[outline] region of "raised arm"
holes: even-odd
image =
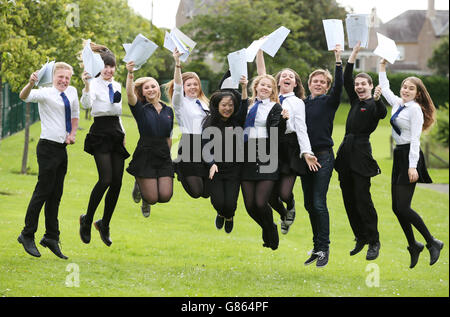
[[[358,97],[354,89],[354,83],[353,74],[354,66],[356,59],[358,52],[359,54],[360,48],[360,41],[358,41],[356,45],[354,47],[346,65],[344,73],[344,86],[350,100],[351,101],[358,98]]]
[[[128,73],[126,83],[126,89],[128,101],[129,106],[135,106],[137,102],[137,96],[135,95],[134,88],[134,83],[133,78],[134,80],[134,73],[133,75],[135,63],[131,61],[126,64],[126,66]]]
[[[330,96],[332,100],[333,104],[336,108],[339,106],[342,92],[343,82],[342,63],[341,56],[341,52],[340,45],[336,45],[336,46],[334,50],[336,65],[335,67],[334,82],[330,92]]]
[[[32,74],[31,75],[29,81],[26,86],[22,89],[19,95],[19,98],[23,100],[27,99],[30,94],[30,93],[38,79],[37,75],[38,73],[37,71]]]
[[[379,81],[380,87],[381,85],[382,94],[388,103],[392,106],[397,106],[401,100],[401,99],[394,94],[390,88],[389,80],[388,79],[386,73],[386,65],[387,61],[383,58],[380,62]]]
[[[174,49],[173,55],[175,63],[174,78],[174,83],[180,85],[182,85],[182,77],[180,59],[179,59],[182,54],[182,53],[179,52],[177,48]]]
[[[263,50],[259,49],[256,56],[256,60],[257,74],[260,75],[264,75],[266,74],[266,70]]]

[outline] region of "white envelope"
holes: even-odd
[[[245,48],[238,51],[230,53],[227,57],[229,65],[232,80],[233,84],[239,84],[239,81],[242,75],[246,76],[247,77],[248,76],[247,71],[247,59],[246,50]]]
[[[180,57],[180,61],[185,62],[190,54],[193,50],[196,45],[197,44],[178,29],[174,27],[169,34],[167,31],[165,35],[164,47],[173,52],[176,47],[180,53],[183,53]]]
[[[55,62],[56,61],[50,61],[52,62],[48,62],[42,66],[42,67],[38,72],[38,76],[37,74],[38,79],[36,83],[35,82],[35,86],[41,86],[39,87],[45,86],[49,86],[52,84],[53,76],[53,69]]]
[[[359,40],[361,42],[360,46],[366,48],[368,47],[369,29],[369,14],[347,14],[346,23],[346,27],[348,38],[348,47],[353,48]]]
[[[394,41],[391,39],[379,33],[377,33],[378,45],[374,51],[373,52],[374,54],[383,58],[387,60],[390,64],[394,64],[394,63],[398,58],[400,54]]]
[[[344,50],[344,33],[342,20],[334,19],[328,19],[326,20],[322,20],[326,37],[327,42],[328,50],[334,50],[337,44],[341,44],[341,50]]]
[[[92,77],[88,80],[92,80],[96,75],[102,71],[105,66],[100,54],[94,53],[91,48],[90,46],[91,40],[89,39],[86,43],[83,49],[82,54],[82,59],[84,67],[84,70]]]
[[[261,49],[272,57],[276,56],[275,55],[290,32],[290,30],[283,26],[282,26],[267,36],[261,39],[253,41],[247,49],[247,62],[253,62],[259,49]]]
[[[138,70],[145,64],[148,59],[155,51],[159,46],[141,34],[138,34],[135,38],[131,44],[127,43],[122,45],[127,53],[122,61],[128,62],[133,61],[135,64],[134,70]]]

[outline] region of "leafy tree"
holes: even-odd
[[[428,61],[428,67],[435,70],[437,74],[448,77],[449,73],[449,34],[441,39],[437,47],[434,49],[432,57]]]

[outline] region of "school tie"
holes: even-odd
[[[67,97],[64,92],[60,92],[62,93],[60,94],[63,100],[65,107],[65,114],[66,130],[69,134],[70,133],[72,129],[71,120],[71,112],[70,103]]]
[[[399,136],[401,135],[401,131],[400,129],[395,122],[395,121],[399,114],[405,107],[404,105],[403,105],[398,108],[398,110],[392,116],[390,120],[390,123],[393,128],[395,131]]]
[[[112,83],[110,83],[109,85],[108,83],[109,91],[109,98],[111,103],[114,103],[114,91],[112,85]]]
[[[286,97],[282,95],[279,96],[280,104],[282,105],[284,100],[287,98],[288,97]]]
[[[244,126],[244,131],[249,127],[254,127],[255,123],[255,120],[258,108],[262,101],[257,101],[250,110],[247,115]],[[247,132],[244,132],[244,142],[247,142],[248,140],[248,129]]]
[[[204,109],[200,101],[197,99],[196,102],[198,106],[199,106],[202,111],[204,111],[207,115],[209,112],[209,111]]]

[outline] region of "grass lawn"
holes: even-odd
[[[365,260],[366,248],[358,255],[350,257],[349,252],[354,246],[353,236],[346,215],[336,173],[333,174],[328,196],[331,230],[330,263],[320,270],[313,265],[307,267],[303,265],[312,246],[312,234],[308,216],[303,206],[302,190],[298,179],[294,191],[296,201],[297,217],[288,235],[280,235],[280,248],[275,251],[262,247],[261,231],[246,213],[241,196],[235,218],[235,227],[230,235],[214,227],[215,212],[208,199],[190,199],[178,181],[174,181],[174,195],[169,203],[152,206],[151,218],[143,218],[139,205],[133,202],[131,194],[134,178],[125,171],[121,195],[111,222],[112,246],[108,248],[101,241],[97,232],[93,227],[91,243],[86,245],[81,242],[78,232],[78,217],[86,211],[90,192],[98,177],[93,158],[83,151],[84,138],[92,122],[81,118],[76,144],[68,147],[69,163],[59,215],[63,253],[69,257],[68,261],[61,260],[38,244],[44,232],[44,211],[41,215],[36,241],[43,257],[35,259],[26,253],[16,239],[23,227],[25,212],[36,182],[37,165],[35,151],[40,132],[40,123],[32,124],[29,163],[31,175],[19,175],[25,133],[21,132],[0,141],[0,239],[2,247],[0,261],[0,297],[97,297],[115,296],[122,297],[182,297],[186,296],[215,297],[406,297],[449,297],[449,196],[430,189],[417,187],[412,207],[420,213],[432,234],[445,243],[440,260],[433,266],[429,267],[429,253],[425,248],[415,269],[409,269],[409,254],[406,248],[407,243],[400,226],[391,209],[390,186],[391,161],[389,157],[389,143],[390,127],[386,118],[371,138],[374,155],[382,170],[382,174],[372,178],[372,196],[378,214],[381,249],[379,258],[371,263]],[[123,123],[127,133],[127,148],[132,154],[138,139],[137,126],[128,109],[124,109]],[[343,105],[337,114],[334,131],[336,150],[343,137],[348,106]],[[431,175],[436,182],[448,183],[448,170],[431,170]],[[100,218],[103,211],[102,201],[94,219]],[[415,230],[417,240],[424,242],[422,236]],[[74,277],[79,276],[79,285],[65,283],[77,281]]]

